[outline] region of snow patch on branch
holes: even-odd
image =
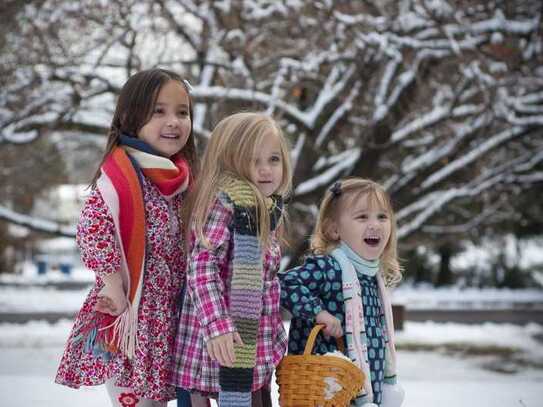
[[[315,143],[316,147],[321,147],[323,142],[339,120],[352,109],[352,103],[354,98],[358,96],[361,85],[361,82],[357,81],[347,98],[334,112],[331,116],[329,120],[324,125],[316,139]]]
[[[70,237],[75,237],[76,230],[75,226],[65,226],[55,222],[37,218],[27,215],[17,213],[5,207],[0,206],[0,219],[3,219],[9,222],[35,230],[52,234]]]
[[[293,195],[297,196],[309,193],[325,185],[329,184],[343,172],[355,164],[359,157],[361,152],[359,148],[351,149],[337,156],[341,156],[341,159],[332,167],[315,177],[301,183],[297,186]]]
[[[454,172],[465,167],[493,148],[506,141],[519,135],[524,133],[525,129],[526,128],[517,126],[505,130],[493,136],[485,142],[475,148],[465,155],[453,161],[426,179],[421,185],[421,189],[426,189],[434,185]]]

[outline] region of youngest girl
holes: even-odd
[[[359,178],[349,178],[336,183],[325,193],[311,244],[313,254],[306,259],[303,265],[280,274],[282,288],[281,304],[293,314],[289,335],[289,354],[301,354],[313,325],[317,323],[325,324],[324,333],[326,338],[317,338],[315,349],[318,354],[336,351],[336,343],[330,336],[338,338],[345,334],[348,356],[364,372],[366,379],[363,389],[351,405],[360,406],[400,406],[404,393],[396,384],[396,370],[393,321],[391,304],[385,286],[397,283],[402,278],[397,256],[396,225],[389,197],[382,187],[374,182]]]

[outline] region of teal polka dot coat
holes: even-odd
[[[281,285],[281,305],[292,313],[292,318],[289,332],[288,347],[288,354],[302,354],[304,350],[309,334],[315,323],[315,317],[320,311],[325,310],[340,320],[345,332],[345,313],[342,288],[342,273],[339,263],[331,256],[309,256],[305,261],[303,265],[279,274]],[[359,280],[361,284],[364,315],[368,344],[368,361],[371,373],[374,402],[380,406],[382,399],[382,386],[384,379],[384,375],[386,331],[384,318],[375,277],[359,275]],[[316,340],[314,350],[317,355],[335,351],[337,347],[335,338],[325,339],[323,335],[319,335]]]
[[[324,309],[340,320],[344,329],[345,315],[342,288],[342,273],[339,263],[331,256],[313,256],[307,258],[303,265],[283,273],[279,273],[279,278],[281,282],[281,305],[293,315],[289,331],[288,354],[299,354],[303,353],[308,336],[315,323],[315,316]],[[335,338],[325,339],[322,335],[318,335],[315,345],[315,353],[322,354],[333,351],[337,349]]]

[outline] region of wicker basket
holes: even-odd
[[[313,328],[308,338],[303,355],[291,355],[285,356],[277,368],[276,378],[279,389],[279,403],[281,407],[307,407],[311,406],[336,407],[346,407],[362,388],[364,381],[364,373],[352,363],[339,357],[335,357],[311,354],[313,349],[316,337],[325,325],[319,324]],[[324,378],[333,377],[342,388],[331,399],[325,400],[325,385]],[[344,353],[343,341],[337,340],[338,348]]]

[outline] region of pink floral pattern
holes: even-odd
[[[121,393],[119,397],[118,396],[118,400],[123,407],[135,407],[140,399],[133,393]]]
[[[84,266],[96,272],[96,281],[77,316],[57,372],[56,382],[75,388],[82,386],[103,384],[107,379],[114,377],[116,385],[131,388],[139,397],[161,401],[175,399],[175,388],[168,383],[168,371],[174,350],[174,343],[179,311],[180,295],[185,273],[185,265],[178,214],[182,203],[180,195],[169,202],[162,196],[154,185],[145,178],[143,188],[147,220],[146,247],[147,253],[142,296],[140,304],[137,337],[140,344],[132,361],[120,354],[113,354],[109,360],[85,351],[85,342],[80,333],[81,328],[92,322],[95,317],[94,308],[104,275],[115,272],[120,268],[120,257],[119,244],[116,239],[113,220],[99,191],[93,190],[87,200],[81,214],[77,230],[77,240]]]

